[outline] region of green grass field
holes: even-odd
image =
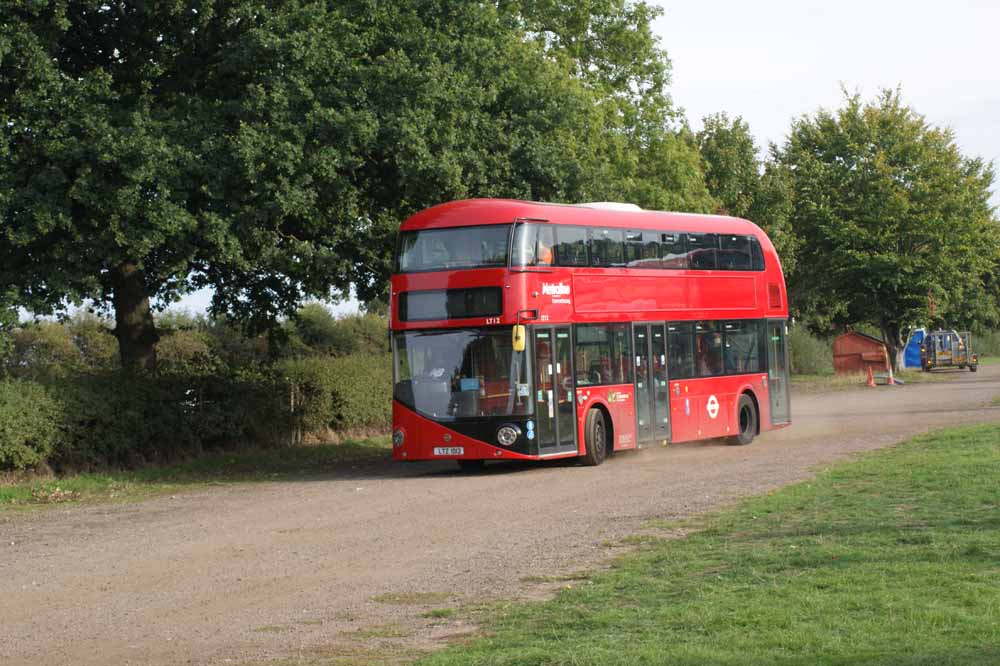
[[[388,436],[361,441],[271,449],[248,450],[209,454],[181,464],[146,468],[138,471],[76,474],[62,478],[9,479],[0,483],[0,510],[73,502],[125,501],[214,484],[227,483],[272,481],[321,475],[344,469],[344,464],[365,462],[386,457],[390,451]]]
[[[423,665],[601,665],[666,664],[686,666],[772,664],[795,666],[876,664],[883,665],[1000,664],[1000,424],[937,432],[821,473],[816,479],[744,502],[734,509],[680,525],[693,532],[684,539],[638,540],[640,550],[617,560],[612,570],[570,585],[549,602],[520,605],[483,620],[483,637],[425,658]]]

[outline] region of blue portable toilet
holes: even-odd
[[[904,367],[909,368],[921,368],[921,349],[926,333],[925,328],[918,328],[913,331],[907,344],[904,350]]]

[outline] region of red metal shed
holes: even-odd
[[[866,373],[869,367],[875,372],[888,372],[889,363],[886,345],[880,340],[866,334],[855,332],[848,332],[837,337],[833,344],[833,363],[836,374]]]

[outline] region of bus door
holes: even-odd
[[[572,366],[572,345],[570,327],[534,328],[536,414],[539,456],[577,450],[575,429],[576,419],[574,381]]]
[[[662,443],[670,440],[669,404],[669,386],[667,373],[665,332],[663,323],[655,324],[635,324],[633,328],[633,348],[635,352],[635,384],[637,428],[637,442],[657,441]]]
[[[786,344],[786,335],[787,329],[786,322],[782,320],[767,320],[768,357],[768,378],[770,401],[771,424],[781,424],[788,423],[790,418],[789,374]]]

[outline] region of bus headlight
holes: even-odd
[[[393,446],[396,448],[400,448],[403,444],[405,440],[405,434],[403,430],[398,428],[394,430],[392,437]]]
[[[497,432],[497,440],[500,445],[507,447],[512,446],[517,440],[521,433],[520,427],[512,424],[508,424],[499,428]]]

